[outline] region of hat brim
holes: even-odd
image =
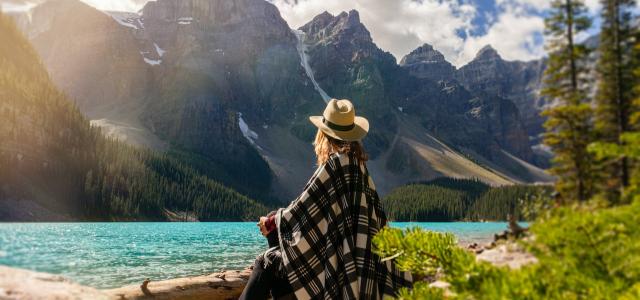
[[[323,116],[310,116],[309,119],[311,123],[323,132],[328,135],[336,139],[346,141],[358,141],[363,139],[367,134],[369,130],[369,124],[368,120],[362,117],[356,116],[354,122],[355,125],[354,128],[348,131],[340,131],[332,129],[327,126],[323,123]]]

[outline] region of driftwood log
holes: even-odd
[[[109,290],[100,290],[75,283],[61,276],[56,275],[0,266],[0,299],[20,300],[41,299],[97,299],[180,299],[213,299],[218,300],[237,299],[244,288],[251,272],[250,268],[240,271],[226,271],[208,275],[156,281],[146,279],[142,283]]]
[[[113,299],[217,299],[237,299],[240,295],[245,286],[251,272],[250,268],[242,271],[228,271],[201,276],[181,278],[158,281],[145,280],[141,285],[132,285],[103,291]]]

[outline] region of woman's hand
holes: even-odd
[[[260,217],[259,221],[257,224],[263,236],[267,236],[269,234],[269,230],[268,232],[267,229],[265,225],[265,222],[269,219],[266,217]]]

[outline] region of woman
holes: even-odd
[[[267,236],[272,248],[259,257],[241,299],[266,299],[271,291],[275,299],[294,297],[298,299],[380,299],[386,296],[393,296],[400,287],[412,285],[410,273],[397,271],[391,261],[381,262],[379,257],[372,253],[372,238],[386,223],[386,218],[365,164],[367,157],[361,142],[369,130],[368,120],[355,116],[354,107],[350,101],[333,99],[328,104],[322,116],[311,116],[310,121],[319,129],[314,143],[318,168],[305,187],[301,195],[287,207],[260,219],[258,225],[263,235]]]

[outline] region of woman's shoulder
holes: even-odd
[[[343,168],[351,166],[360,166],[361,163],[356,156],[350,153],[331,153],[328,159],[327,165],[332,168]]]

